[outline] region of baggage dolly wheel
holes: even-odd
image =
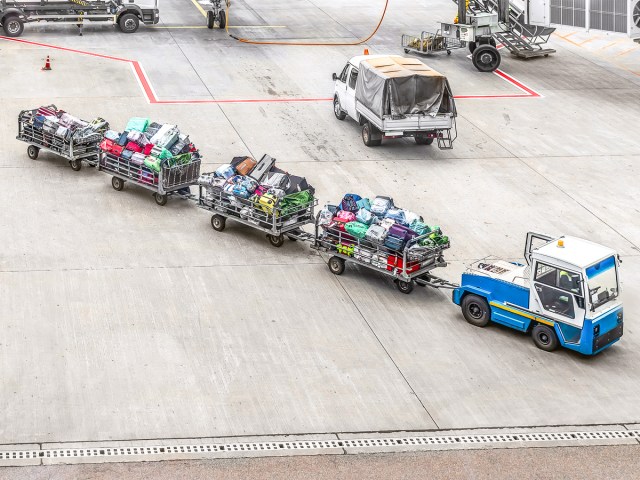
[[[328,266],[331,272],[336,275],[340,275],[344,272],[345,268],[345,261],[337,256],[334,256],[330,258],[328,262]]]
[[[281,235],[274,235],[268,234],[267,237],[271,245],[275,247],[281,247],[284,243],[284,237],[281,233]]]
[[[82,167],[82,163],[81,160],[72,160],[69,162],[72,169],[72,170],[76,171],[80,171]]]
[[[154,198],[156,202],[159,206],[162,206],[166,205],[168,197],[166,194],[164,194],[154,193]]]
[[[112,187],[117,191],[122,191],[124,187],[124,180],[121,179],[117,177],[112,177]]]
[[[225,217],[224,217],[220,215],[213,215],[211,218],[211,224],[213,229],[220,232],[224,230],[226,221]]]
[[[29,145],[27,149],[27,153],[30,159],[34,160],[38,158],[39,152],[39,148],[33,145]]]
[[[414,287],[414,282],[412,281],[406,282],[402,280],[397,280],[397,287],[399,291],[405,294],[409,294],[413,291]]]

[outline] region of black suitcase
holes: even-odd
[[[315,190],[306,180],[306,178],[293,175],[289,175],[289,187],[285,190],[286,194],[290,194],[299,192],[307,190],[313,195],[315,194]]]
[[[124,147],[128,142],[128,138],[127,138],[129,133],[128,131],[124,131],[120,136],[117,143],[119,146],[123,146]]]
[[[266,176],[266,175],[271,169],[274,165],[276,160],[268,155],[265,154],[260,160],[249,176],[258,182],[261,182]]]

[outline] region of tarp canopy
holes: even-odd
[[[455,108],[448,82],[445,76],[431,69],[418,59],[395,56],[375,57],[363,60],[360,64],[356,87],[356,100],[381,117],[388,115],[399,117],[412,114],[422,114],[434,116],[438,113],[455,113]]]

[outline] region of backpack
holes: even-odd
[[[352,212],[357,212],[359,209],[357,202],[362,199],[359,195],[355,194],[346,194],[343,198],[340,206],[341,210]]]

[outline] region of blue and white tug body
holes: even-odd
[[[567,236],[557,238],[529,232],[525,247],[525,264],[489,258],[473,263],[462,276],[461,285],[453,290],[453,302],[460,305],[465,319],[471,324],[482,327],[495,322],[532,335],[533,340],[537,347],[550,352],[560,346],[588,355],[594,355],[609,347],[620,339],[623,333],[623,313],[619,275],[620,259],[614,250],[586,240]]]

